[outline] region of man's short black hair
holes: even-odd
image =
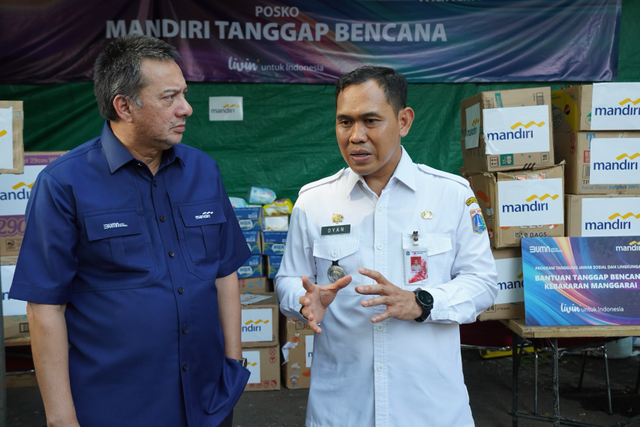
[[[364,83],[369,80],[375,80],[383,90],[387,101],[392,107],[396,115],[407,106],[407,82],[405,77],[401,74],[397,73],[392,68],[376,66],[365,65],[346,74],[339,79],[336,84],[336,104],[340,93],[346,88],[351,85],[358,85]]]
[[[94,70],[94,91],[100,113],[105,119],[116,122],[120,119],[113,106],[113,99],[118,95],[122,95],[134,101],[138,107],[142,106],[139,96],[140,90],[147,85],[141,72],[140,66],[142,59],[173,60],[179,57],[176,49],[164,41],[154,37],[143,35],[132,34],[120,37],[108,44],[96,59]]]

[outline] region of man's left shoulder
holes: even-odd
[[[445,183],[449,183],[454,186],[461,186],[465,188],[465,189],[470,188],[469,182],[464,178],[460,176],[447,172],[443,171],[421,164],[416,164],[419,171],[423,174],[433,177],[437,179],[443,179]]]

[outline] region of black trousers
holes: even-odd
[[[233,411],[232,411],[227,418],[220,423],[219,426],[220,427],[232,427],[233,421]]]

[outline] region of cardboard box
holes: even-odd
[[[572,194],[640,194],[640,171],[638,167],[640,158],[625,158],[621,161],[633,169],[630,174],[636,178],[629,183],[593,184],[590,181],[592,162],[597,162],[592,157],[591,143],[594,139],[611,138],[640,138],[640,132],[599,132],[583,132],[555,133],[554,138],[554,148],[557,162],[562,160],[566,161],[565,170],[565,192]],[[616,165],[606,165],[602,162],[598,162],[603,167],[611,167]],[[635,152],[629,153],[632,157]]]
[[[262,243],[261,232],[257,230],[251,231],[243,231],[244,236],[252,255],[260,255],[262,252]]]
[[[27,302],[25,301],[10,299],[8,295],[12,283],[15,270],[15,265],[2,265],[0,268],[0,284],[2,292],[2,308],[4,327],[4,339],[27,337],[29,336],[29,327],[26,312]]]
[[[289,221],[289,215],[275,215],[273,216],[265,216],[263,222],[265,232],[266,231],[288,231]]]
[[[313,348],[314,332],[304,323],[295,319],[287,318],[283,318],[281,336],[283,361],[282,368],[282,373],[283,383],[286,388],[293,389],[298,389],[309,388],[310,384],[311,365],[313,354]]]
[[[540,87],[499,91],[484,92],[461,101],[461,123],[462,133],[461,144],[465,171],[500,171],[551,167],[553,163],[553,139],[551,121],[551,96],[549,87]]]
[[[241,311],[242,321],[241,328],[241,337],[242,347],[266,347],[278,344],[278,333],[279,307],[277,298],[274,293],[264,294],[265,295],[253,294],[241,294],[241,301],[242,306]]]
[[[517,171],[492,173],[488,172],[471,175],[468,179],[481,207],[489,235],[492,248],[518,247],[522,237],[557,237],[564,236],[564,211],[563,207],[564,195],[564,185],[563,180],[564,164],[549,168],[530,171]]]
[[[263,217],[262,212],[262,208],[259,206],[251,206],[253,207],[234,208],[234,212],[239,223],[240,227],[243,231],[257,231],[262,230],[262,221]]]
[[[249,380],[244,391],[259,391],[280,390],[280,354],[279,345],[260,348],[242,348],[242,356],[247,359],[247,367],[251,373]]]
[[[640,83],[599,83],[595,85],[582,85],[573,87],[563,88],[552,93],[554,132],[560,133],[576,131],[603,130],[640,130],[640,106],[634,104],[640,97]]]
[[[0,118],[0,153],[4,154],[0,162],[0,174],[22,174],[24,166],[24,153],[23,134],[24,118],[23,101],[0,101],[0,108],[3,114]]]
[[[241,293],[257,293],[262,294],[272,292],[269,285],[270,283],[266,277],[255,277],[253,278],[248,278],[238,279],[239,287]]]
[[[636,217],[640,212],[640,195],[620,195],[616,194],[604,195],[577,195],[567,194],[565,199],[566,211],[566,236],[571,237],[581,237],[634,236],[640,235],[640,220]]]
[[[553,128],[555,133],[563,133],[575,131],[586,131],[591,129],[591,116],[593,85],[581,85],[573,87],[562,88],[551,93],[552,106]]]
[[[267,258],[267,277],[270,279],[274,279],[277,274],[281,264],[282,260],[282,256],[276,256],[273,255],[265,257]]]
[[[495,259],[498,276],[498,284],[499,288],[498,295],[493,305],[478,316],[479,321],[505,319],[524,318],[525,314],[524,305],[524,285],[521,249],[515,248],[496,249],[492,249],[492,253]]]
[[[21,246],[25,228],[25,212],[30,193],[38,174],[50,163],[66,152],[29,152],[24,154],[24,170],[22,174],[0,174],[0,257],[17,257]]]
[[[252,255],[245,263],[244,265],[240,267],[237,271],[238,278],[242,279],[245,278],[250,278],[263,276],[263,272],[262,255]]]
[[[276,255],[280,255],[280,256],[284,254],[287,236],[287,232],[277,231],[266,231],[262,233],[263,243],[263,254],[271,256]]]

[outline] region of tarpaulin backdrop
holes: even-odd
[[[203,82],[189,84],[188,99],[195,111],[188,120],[183,142],[203,150],[219,163],[226,188],[231,195],[242,197],[253,184],[274,189],[278,196],[295,199],[298,191],[304,184],[336,172],[345,165],[336,144],[334,89],[332,84],[310,84],[228,83]],[[98,135],[104,123],[98,112],[91,82],[53,84],[22,84],[0,85],[0,100],[24,100],[25,117],[24,140],[27,151],[54,150],[69,150]],[[532,83],[495,83],[454,84],[438,83],[410,83],[408,103],[416,112],[416,118],[408,136],[401,141],[415,161],[454,173],[462,163],[460,140],[460,101],[481,91],[550,85],[544,82]],[[618,81],[640,81],[640,3],[636,0],[622,0]],[[209,122],[208,105],[210,96],[243,96],[244,121]],[[41,64],[57,64],[58,70],[73,66],[73,60],[61,55],[42,58]],[[93,0],[95,12],[88,12],[78,18],[90,23],[105,13],[100,3]],[[560,42],[562,37],[555,33],[543,42],[550,47]],[[0,0],[0,20],[4,19],[8,0]],[[565,81],[550,84],[553,91],[572,82]],[[45,2],[33,2],[36,16]],[[24,7],[27,2],[15,0],[14,7]],[[86,56],[95,56],[96,52],[87,50]],[[49,9],[61,3],[48,2]],[[23,46],[16,40],[16,49]],[[589,80],[574,80],[578,82],[589,83]],[[0,39],[6,33],[0,29]],[[0,45],[0,52],[5,52],[4,47]],[[545,61],[547,54],[538,59]]]
[[[95,56],[109,40],[121,35],[135,33],[160,37],[177,46],[183,58],[182,64],[187,81],[244,82],[332,83],[342,74],[364,64],[389,66],[404,74],[410,82],[565,81],[569,80],[608,81],[616,78],[621,0],[455,0],[443,1],[409,0],[370,1],[300,0],[222,2],[213,0],[111,0],[107,1],[57,0],[42,2],[1,0],[0,9],[0,83],[46,83],[90,80]]]

